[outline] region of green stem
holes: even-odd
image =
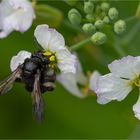
[[[64,20],[62,25],[64,25],[69,28],[76,31],[77,32],[82,32],[81,28],[79,26],[75,26],[71,24],[68,20]]]
[[[136,22],[136,23],[127,34],[123,39],[122,42],[126,44],[129,44],[131,41],[132,43],[132,41],[135,36],[139,31],[140,27],[140,21]]]
[[[126,56],[126,54],[121,46],[120,41],[120,39],[116,36],[114,36],[115,39],[114,48],[120,57],[122,57]]]
[[[138,5],[135,16],[138,18],[140,18],[140,3],[139,1]]]
[[[90,42],[91,37],[88,38],[76,44],[71,46],[70,49],[72,51],[76,51],[80,49],[82,47]]]
[[[134,16],[130,16],[132,17],[129,17],[125,19],[124,18],[125,22],[129,22],[134,20],[138,17]]]

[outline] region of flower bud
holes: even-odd
[[[115,33],[120,34],[124,33],[124,32],[126,29],[126,22],[123,20],[118,20],[116,23],[115,21],[114,28]]]
[[[86,17],[87,18],[89,22],[94,22],[95,20],[95,19],[94,15],[90,14],[87,14]]]
[[[116,20],[118,17],[118,10],[115,8],[110,8],[108,14],[109,18],[112,20]]]
[[[82,28],[84,32],[90,34],[95,32],[96,30],[95,26],[93,24],[89,23],[85,24],[84,24]]]
[[[88,14],[92,13],[94,8],[94,4],[91,2],[84,2],[84,11],[87,15]]]
[[[99,29],[103,28],[104,24],[105,23],[101,20],[97,20],[95,23],[95,27],[98,29]]]
[[[105,43],[107,39],[107,37],[104,33],[100,32],[96,32],[96,33],[92,35],[91,40],[93,43],[93,44],[97,45],[101,45]]]
[[[106,24],[110,23],[109,17],[107,16],[106,15],[103,19],[104,24]]]
[[[101,9],[105,12],[109,12],[108,11],[110,7],[109,3],[105,2],[104,1],[101,5]]]
[[[81,16],[78,10],[77,10],[73,8],[74,9],[71,9],[68,13],[68,17],[71,23],[75,25],[76,25],[80,24],[81,20]]]

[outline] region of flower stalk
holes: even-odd
[[[121,44],[118,42],[120,42],[117,36],[113,37],[115,38],[114,48],[116,52],[117,52],[120,57],[122,57],[126,56],[126,54],[122,47],[121,48]]]
[[[71,46],[70,49],[72,51],[76,51],[83,47],[85,45],[89,43],[90,43],[91,39],[91,37],[88,38],[76,44]]]
[[[140,3],[139,1],[138,5],[135,16],[139,19],[140,19]]]
[[[140,26],[140,21],[136,22],[136,23],[132,28],[127,34],[126,37],[125,35],[122,41],[123,42],[126,44],[129,44],[131,41],[132,43],[132,41],[137,33],[139,32]]]

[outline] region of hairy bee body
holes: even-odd
[[[3,94],[9,91],[15,81],[18,82],[24,83],[25,87],[27,91],[31,92],[32,101],[33,113],[36,119],[40,122],[43,120],[44,116],[43,114],[44,110],[43,99],[41,94],[47,91],[53,91],[55,86],[54,83],[56,79],[55,69],[52,67],[51,66],[51,53],[50,55],[46,55],[42,52],[40,51],[36,51],[38,52],[33,53],[30,58],[26,58],[23,63],[18,66],[15,71],[14,70],[10,76],[9,76],[4,80],[0,82],[0,94]]]
[[[40,79],[40,87],[41,93],[43,93],[47,91],[52,91],[54,88],[54,84],[52,83],[54,83],[56,79],[56,75],[54,70],[49,68],[49,60],[45,57],[43,56],[41,52],[34,52],[36,53],[32,54],[31,58],[24,59],[26,60],[24,62],[22,66],[21,83],[22,81],[25,85],[25,88],[30,92],[32,92],[35,78],[35,74],[37,73],[37,70],[39,70],[41,74]]]

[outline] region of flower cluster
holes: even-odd
[[[77,25],[81,24],[82,26],[82,30],[87,34],[92,35],[91,40],[95,45],[100,45],[106,42],[107,38],[106,34],[104,33],[103,32],[103,28],[104,28],[108,25],[113,25],[114,27],[114,32],[117,34],[122,34],[126,29],[126,24],[124,20],[118,19],[119,14],[118,10],[114,7],[111,7],[109,3],[108,2],[96,1],[89,0],[84,2],[84,7],[83,9],[85,17],[82,17],[80,13],[77,9],[74,9],[74,8],[69,11],[68,16],[69,19],[72,24]]]

